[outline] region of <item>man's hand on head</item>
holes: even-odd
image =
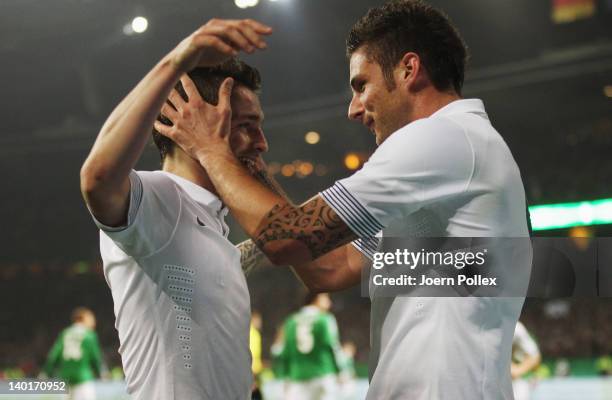
[[[130,204],[131,185],[129,176],[141,155],[150,137],[151,128],[161,108],[180,76],[198,66],[211,66],[218,65],[242,51],[249,53],[266,47],[263,37],[272,33],[271,28],[252,20],[223,20],[213,19],[186,38],[159,62],[117,106],[105,122],[89,155],[81,168],[80,179],[82,194],[90,210],[100,223],[109,226],[122,226],[126,223]],[[199,141],[197,137],[179,136],[176,128],[171,132],[158,125],[159,131],[175,136],[175,141],[182,143],[194,157],[198,157],[200,149],[216,148],[224,160],[234,156],[225,142],[229,133],[231,113],[229,98],[231,91],[231,82],[224,82],[222,102],[219,106],[211,107],[201,100],[192,86],[189,102],[178,103],[179,96],[175,93],[171,96],[177,107],[165,107],[165,112],[177,122],[177,116],[185,117],[194,114],[194,110],[204,108],[209,111],[210,118],[216,122],[203,132],[210,134]],[[198,129],[190,134],[200,133]],[[186,121],[184,117],[179,126]],[[187,129],[179,131],[185,133]]]
[[[181,73],[186,73],[199,66],[213,66],[218,65],[235,56],[241,51],[252,53],[257,49],[261,50],[267,48],[262,36],[272,34],[272,28],[251,19],[233,20],[212,19],[187,37],[174,49],[170,55],[173,63]]]
[[[231,128],[231,121],[232,113],[230,101],[233,85],[233,78],[226,78],[219,87],[218,105],[213,105],[203,100],[193,82],[186,74],[181,77],[181,82],[188,97],[186,102],[175,89],[171,92],[167,102],[162,106],[161,113],[172,123],[171,127],[155,120],[154,126],[156,130],[176,143],[191,157],[201,162],[211,153],[228,155],[232,154],[229,140]]]

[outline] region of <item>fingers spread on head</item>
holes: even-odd
[[[187,74],[185,74],[181,76],[180,81],[184,90],[187,95],[188,99],[188,102],[192,102],[194,100],[202,99],[198,92],[194,82],[192,80]]]
[[[166,125],[161,122],[157,120],[155,121],[154,122],[154,129],[164,136],[169,137],[171,136],[172,128],[171,126]]]
[[[176,89],[172,89],[168,97],[168,102],[175,108],[173,109],[179,110],[184,106],[185,102],[181,95],[180,95]]]
[[[231,112],[231,105],[230,100],[232,91],[234,84],[233,78],[229,77],[224,80],[220,86],[218,96],[219,97],[218,104],[218,108],[228,108]]]
[[[161,115],[170,121],[170,122],[174,124],[174,122],[177,116],[177,111],[167,102],[165,102],[162,107],[161,110]]]

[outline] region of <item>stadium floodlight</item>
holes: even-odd
[[[566,228],[577,226],[612,224],[612,198],[589,201],[585,201],[581,202],[531,206],[529,208],[533,230],[548,230]]]
[[[361,164],[361,161],[359,157],[356,153],[352,152],[350,152],[345,156],[344,163],[346,167],[350,170],[355,170],[359,168]]]
[[[148,27],[148,20],[144,17],[140,16],[133,18],[131,25],[133,32],[138,33],[142,33],[146,31]]]
[[[320,140],[320,136],[318,132],[314,131],[309,131],[311,132],[307,132],[305,136],[305,142],[312,145],[317,144]]]
[[[253,7],[257,5],[259,1],[257,0],[234,0],[235,3],[238,8],[244,9],[249,7]]]
[[[247,2],[247,0],[235,0],[235,5],[239,8],[243,9],[248,7]]]

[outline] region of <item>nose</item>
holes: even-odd
[[[349,105],[348,113],[348,117],[350,120],[361,121],[363,117],[364,113],[364,109],[363,105],[356,95],[353,95],[353,96]]]
[[[264,153],[268,151],[268,143],[266,138],[265,137],[262,129],[258,129],[254,132],[253,137],[253,149],[259,153]]]

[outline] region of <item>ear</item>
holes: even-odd
[[[403,85],[412,86],[418,79],[420,72],[420,58],[416,53],[412,52],[406,52],[398,64],[398,74],[397,78]]]

